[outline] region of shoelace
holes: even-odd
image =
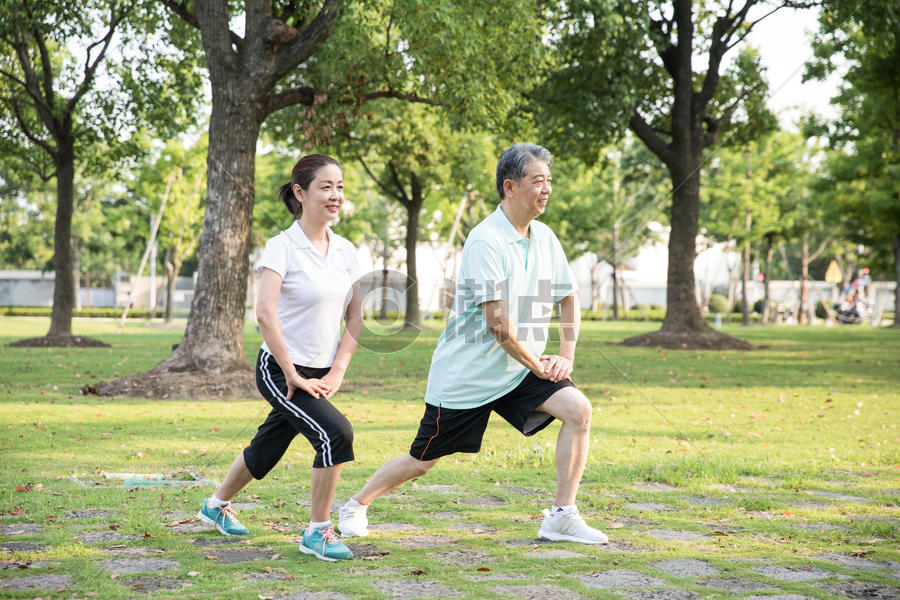
[[[322,541],[323,549],[327,544],[337,542],[339,537],[335,534],[333,525],[330,525],[326,528],[315,530],[323,536]]]
[[[227,518],[230,517],[236,521],[236,513],[231,506],[230,502],[219,506],[219,512],[216,517],[215,522],[217,523],[221,516],[223,523],[223,527],[227,525]]]

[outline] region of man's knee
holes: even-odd
[[[424,476],[436,463],[438,459],[424,461],[416,459],[408,454],[407,456],[409,467],[410,479]]]
[[[563,423],[581,428],[589,428],[593,411],[593,408],[589,400],[581,391],[574,387],[568,387],[559,391],[560,399],[563,403],[563,415],[560,417]]]

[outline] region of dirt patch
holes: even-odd
[[[778,589],[777,587],[769,584],[749,579],[733,577],[727,578],[713,578],[699,579],[694,582],[698,584],[738,594],[748,592],[765,591]]]
[[[346,544],[353,554],[353,558],[356,560],[378,560],[390,554],[390,550],[383,550],[377,547],[376,545],[368,543],[346,543]]]
[[[7,345],[11,347],[111,347],[110,345],[97,339],[81,336],[46,336],[42,337],[21,339]]]
[[[578,576],[579,580],[589,587],[602,589],[617,588],[644,587],[660,587],[666,585],[665,581],[655,577],[651,577],[635,571],[624,570],[620,569],[611,570],[583,575]]]
[[[477,497],[473,498],[469,498],[461,500],[461,503],[471,506],[484,508],[493,507],[506,506],[507,502],[495,497]]]
[[[124,574],[150,572],[159,572],[177,569],[181,566],[179,562],[170,560],[151,558],[121,558],[117,559],[107,560],[102,563],[102,567],[106,572]]]
[[[370,532],[377,533],[385,533],[401,531],[422,531],[425,529],[418,525],[407,523],[389,522],[387,523],[380,523],[369,526]]]
[[[644,532],[647,534],[661,541],[673,541],[692,542],[709,540],[710,537],[689,531],[671,530],[654,529]]]
[[[108,510],[100,509],[74,509],[66,512],[62,515],[63,518],[68,519],[79,519],[102,518],[107,518],[111,516],[111,514]]]
[[[12,552],[43,552],[46,548],[46,544],[43,544],[31,542],[12,542],[0,541],[0,549],[6,550]]]
[[[623,340],[620,344],[624,346],[637,347],[660,347],[669,349],[700,350],[735,350],[748,351],[754,349],[753,345],[747,342],[710,329],[706,331],[696,332],[675,332],[659,331],[637,336]]]
[[[40,533],[42,529],[39,523],[18,522],[0,526],[0,534],[5,535],[32,535]]]
[[[226,545],[244,544],[245,540],[235,536],[228,537],[202,538],[194,539],[192,543],[196,547],[204,547]]]
[[[435,535],[414,535],[406,538],[394,540],[395,543],[406,548],[414,549],[440,547],[458,543],[460,538],[453,538],[445,536]]]
[[[218,373],[207,373],[199,370],[177,372],[159,371],[147,371],[108,382],[104,381],[84,386],[81,390],[83,394],[93,394],[101,396],[127,396],[159,399],[178,398],[221,398],[225,397],[248,398],[258,397],[253,368],[247,365],[243,368],[228,370]]]
[[[51,575],[42,575],[12,578],[7,578],[0,581],[0,589],[15,590],[50,589],[55,590],[69,586],[73,583],[69,575],[53,574]]]
[[[839,583],[822,585],[818,587],[831,591],[836,594],[849,598],[858,599],[895,599],[900,595],[898,588],[884,584],[861,581],[847,581]]]
[[[793,568],[777,566],[764,566],[753,569],[756,573],[782,581],[801,582],[828,578],[837,576],[837,574],[832,572],[812,567],[798,568]]]
[[[658,562],[652,565],[657,569],[671,576],[679,578],[714,575],[720,574],[720,570],[714,567],[705,561],[685,558],[686,559],[675,559]]]
[[[395,581],[385,581],[375,582],[374,585],[379,591],[390,596],[394,600],[409,600],[423,598],[443,598],[451,596],[463,596],[461,592],[447,587],[435,581],[412,581],[399,580]]]
[[[689,590],[668,588],[660,590],[634,590],[616,591],[617,594],[628,598],[631,600],[694,600],[701,597],[697,593]]]
[[[190,585],[187,581],[173,578],[133,578],[135,579],[123,580],[120,582],[136,591],[143,593],[153,593],[162,590],[175,590]]]
[[[584,597],[570,590],[552,585],[538,584],[536,585],[506,585],[496,586],[490,589],[497,593],[527,600],[545,600],[549,598],[556,600],[583,600]]]
[[[264,548],[229,549],[220,549],[210,550],[207,557],[214,556],[217,563],[224,564],[233,564],[237,563],[261,560],[272,560],[276,554],[272,549]]]

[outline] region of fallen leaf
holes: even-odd
[[[8,532],[7,535],[21,535],[26,533],[26,530],[22,529],[24,530],[17,530]]]
[[[218,560],[218,557],[214,555],[208,554],[204,557],[208,560]]]
[[[119,577],[119,573],[112,573],[110,576],[111,579],[116,579]]]
[[[273,600],[275,596],[274,595],[258,594],[258,599],[261,600]]]
[[[271,560],[277,560],[282,555],[279,553],[277,553],[272,555]]]
[[[409,572],[410,575],[423,575],[427,573],[424,569],[418,568],[419,569],[414,569]]]
[[[144,532],[144,538],[151,538],[155,537],[153,535],[148,533],[149,532]]]
[[[266,573],[272,573],[272,568],[269,566],[265,566],[262,570]]]
[[[625,525],[621,523],[611,523],[606,526],[606,528],[611,529],[619,529],[625,527]]]
[[[486,567],[479,567],[478,566],[477,571],[481,572],[485,572],[490,571],[490,569]]]
[[[24,492],[29,492],[29,490],[27,487],[21,486],[15,486],[15,490],[17,491]]]
[[[728,533],[722,530],[714,530],[712,533],[715,535],[726,536],[729,534]]]
[[[200,573],[197,571],[189,571],[187,574],[187,576],[191,577],[195,577],[199,575]]]

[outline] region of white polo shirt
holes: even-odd
[[[317,368],[330,367],[336,355],[340,341],[342,324],[352,293],[352,287],[361,275],[355,247],[349,241],[327,229],[329,244],[327,255],[323,257],[313,246],[299,225],[299,221],[295,221],[292,226],[269,240],[256,267],[258,274],[266,267],[279,274],[283,280],[278,303],[278,315],[284,340],[293,364]],[[270,351],[264,341],[262,349]]]

